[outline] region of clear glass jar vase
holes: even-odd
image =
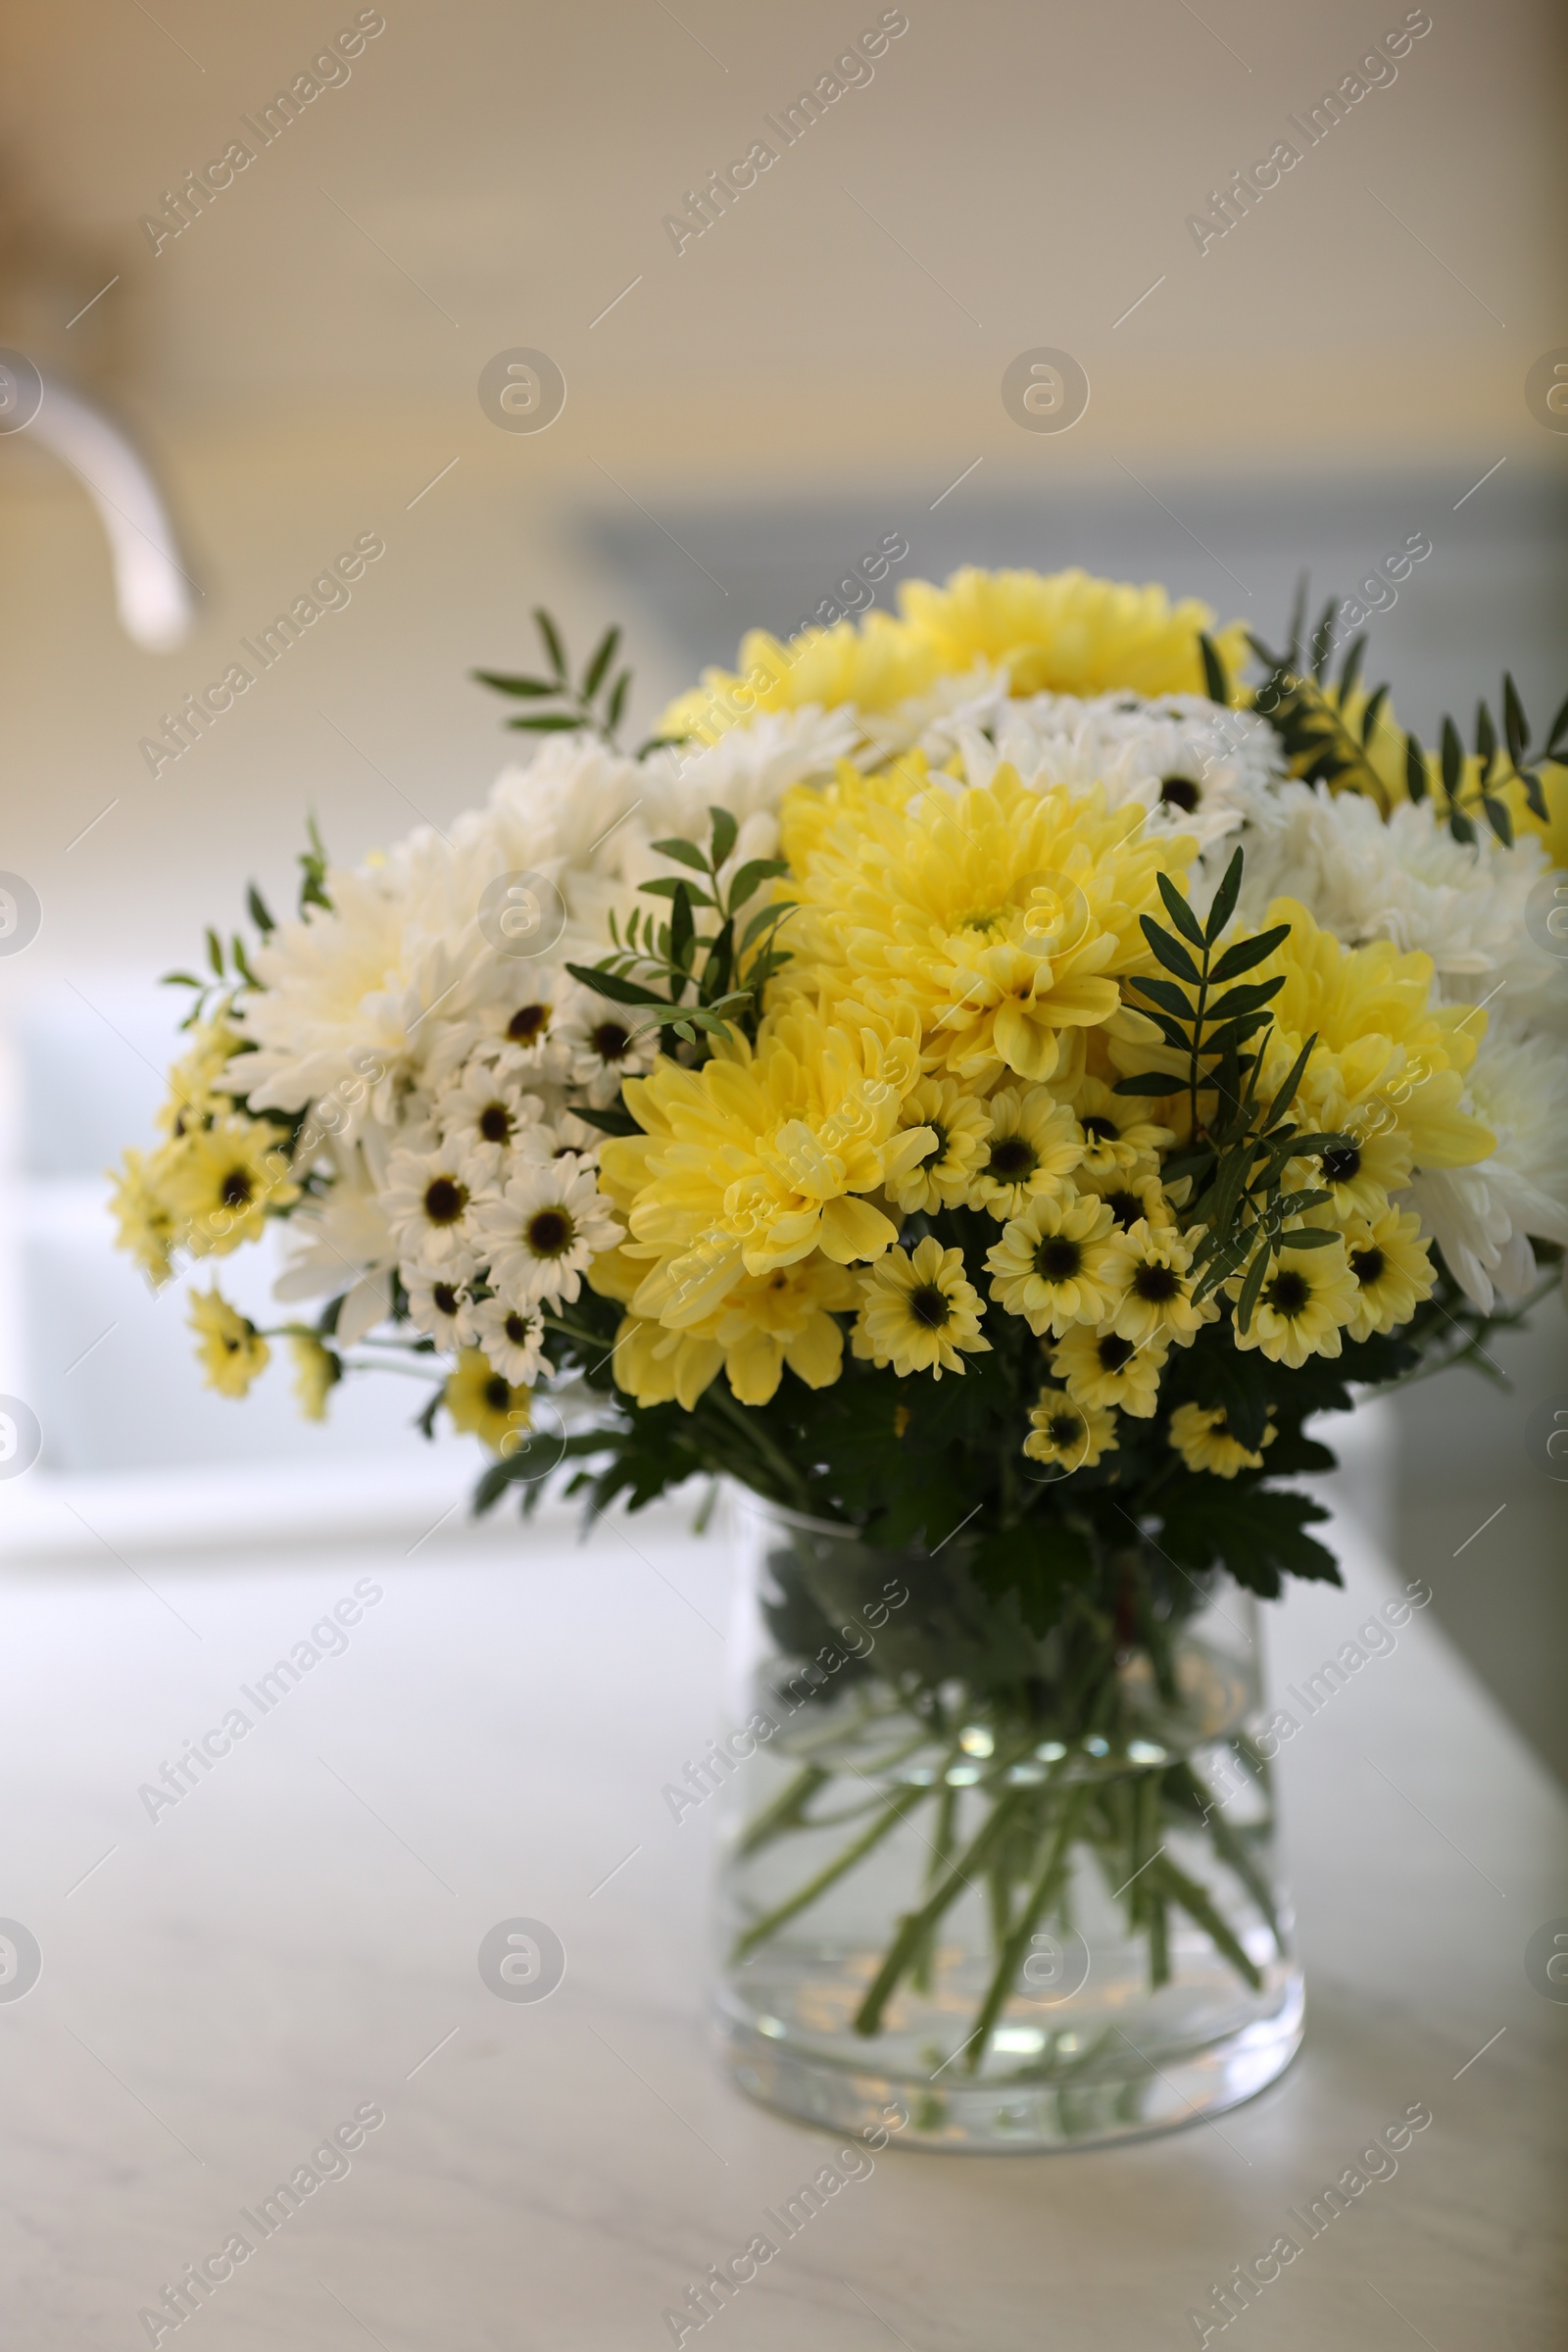
[[[1303,2002],[1279,1861],[1269,1770],[1256,1745],[1261,1693],[1255,1604],[1232,1586],[1217,1594],[1135,1543],[1062,1596],[1057,1623],[1036,1635],[1013,1593],[986,1594],[960,1537],[932,1553],[875,1550],[847,1531],[746,1498],[738,1506],[742,1577],[731,1648],[730,1727],[705,1768],[723,1792],[718,1999],[727,2062],[738,2084],[762,2102],[839,2131],[877,2129],[902,2112],[899,2145],[992,2152],[1090,2144],[1169,2128],[1230,2108],[1279,2076],[1300,2042]]]

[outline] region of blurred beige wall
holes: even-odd
[[[663,516],[669,501],[781,502],[911,483],[929,499],[978,459],[988,491],[1167,484],[1188,470],[1302,477],[1443,464],[1467,482],[1498,461],[1560,471],[1567,445],[1531,418],[1521,389],[1531,360],[1568,333],[1562,264],[1561,19],[1542,2],[1432,7],[1431,27],[1240,223],[1200,254],[1186,218],[1277,142],[1406,15],[1398,6],[1114,0],[1100,8],[910,2],[871,73],[791,147],[765,128],[883,13],[835,0],[765,10],[722,0],[614,0],[571,10],[386,0],[384,28],[268,148],[243,128],[360,11],[301,0],[248,12],[176,1],[81,0],[10,19],[0,107],[10,223],[0,272],[0,339],[74,370],[129,417],[170,487],[207,601],[191,641],[161,658],[137,652],[116,630],[101,535],[79,489],[20,434],[0,439],[0,655],[7,686],[3,863],[31,877],[47,909],[29,974],[90,958],[158,965],[187,953],[194,923],[234,906],[243,871],[281,876],[312,806],[345,855],[476,797],[506,741],[465,668],[516,657],[532,600],[546,595],[579,638],[626,602],[581,530],[583,514]],[[150,778],[136,744],[360,532],[380,532],[387,556],[179,765]],[[1006,362],[1037,344],[1071,350],[1092,379],[1090,411],[1069,434],[1022,433],[999,398]],[[541,435],[498,431],[475,396],[485,361],[515,345],[547,350],[568,381],[565,413]],[[662,220],[706,175],[764,137],[784,151],[727,216],[677,255]],[[261,151],[194,222],[154,254],[139,220],[236,135]],[[681,677],[657,611],[640,617],[639,721]]]

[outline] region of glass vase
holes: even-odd
[[[1276,2079],[1300,2043],[1303,2004],[1279,1859],[1269,1768],[1257,1749],[1261,1692],[1256,1610],[1250,1594],[1191,1578],[1137,1541],[1062,1590],[1056,1623],[986,1589],[962,1536],[931,1552],[872,1549],[851,1531],[754,1502],[739,1502],[740,1566],[727,1732],[692,1771],[693,1800],[718,1793],[724,1812],[718,1908],[720,2019],[729,2071],[760,2101],[839,2132],[898,2128],[898,2144],[949,2150],[1035,2151],[1149,2133],[1227,2110]]]

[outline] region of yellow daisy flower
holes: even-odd
[[[189,1296],[188,1325],[198,1336],[197,1359],[206,1369],[208,1385],[224,1396],[241,1398],[270,1361],[270,1350],[252,1323],[224,1300],[215,1286],[206,1293],[192,1292]]]
[[[989,1250],[985,1264],[995,1277],[991,1296],[1010,1313],[1023,1317],[1038,1337],[1049,1331],[1058,1337],[1074,1324],[1100,1324],[1115,1311],[1124,1293],[1130,1269],[1127,1251],[1113,1229],[1111,1210],[1095,1195],[1061,1199],[1039,1197],[1005,1227],[1001,1240]]]
[[[1417,1214],[1389,1205],[1375,1219],[1359,1218],[1349,1222],[1345,1235],[1349,1270],[1357,1287],[1355,1308],[1347,1325],[1350,1339],[1361,1342],[1375,1332],[1386,1333],[1411,1319],[1417,1305],[1431,1296],[1436,1280]]]
[[[1357,1286],[1348,1263],[1343,1240],[1337,1235],[1330,1246],[1292,1250],[1288,1232],[1258,1297],[1248,1330],[1235,1333],[1235,1345],[1242,1349],[1259,1348],[1267,1358],[1298,1369],[1312,1353],[1334,1358],[1342,1353],[1342,1330],[1357,1312]],[[1224,1287],[1233,1298],[1238,1298],[1246,1276],[1246,1268]]]
[[[164,1190],[169,1162],[178,1156],[178,1147],[165,1147],[148,1157],[137,1150],[126,1150],[121,1169],[106,1171],[114,1186],[110,1205],[119,1225],[118,1246],[129,1253],[156,1287],[168,1280],[172,1272],[172,1252],[181,1239],[184,1220],[176,1216]]]
[[[1224,1407],[1206,1408],[1189,1401],[1172,1412],[1169,1427],[1169,1444],[1180,1453],[1187,1469],[1232,1480],[1243,1468],[1257,1469],[1263,1466],[1263,1452],[1249,1449],[1231,1433]],[[1262,1444],[1266,1448],[1278,1433],[1271,1419],[1265,1426]]]
[[[1081,1405],[1060,1389],[1043,1388],[1038,1402],[1030,1409],[1030,1432],[1021,1448],[1027,1457],[1050,1465],[1068,1475],[1080,1468],[1094,1468],[1106,1452],[1117,1449],[1114,1410]]]
[[[190,1049],[169,1073],[170,1093],[158,1115],[158,1124],[167,1137],[178,1137],[217,1118],[233,1114],[234,1097],[217,1083],[245,1041],[221,1016],[197,1026]]]
[[[988,1107],[951,1079],[930,1078],[920,1081],[903,1102],[898,1116],[901,1128],[928,1127],[937,1140],[918,1161],[887,1187],[891,1198],[906,1213],[933,1213],[971,1198],[978,1167],[985,1162],[991,1124]]]
[[[1073,1113],[1044,1087],[1003,1088],[992,1096],[987,1105],[991,1129],[967,1195],[970,1204],[986,1208],[999,1222],[1013,1218],[1039,1194],[1062,1196],[1067,1190],[1065,1179],[1078,1165],[1084,1149]]]
[[[1052,1368],[1075,1401],[1086,1408],[1116,1408],[1136,1418],[1151,1418],[1156,1410],[1159,1376],[1168,1352],[1167,1343],[1157,1336],[1138,1346],[1110,1329],[1097,1332],[1085,1325],[1072,1330],[1051,1351]]]
[[[1175,1142],[1173,1131],[1150,1120],[1146,1099],[1116,1095],[1108,1085],[1087,1076],[1078,1089],[1073,1104],[1084,1136],[1083,1174],[1088,1180],[1152,1174],[1157,1169],[1158,1155]]]
[[[195,1256],[225,1254],[244,1243],[259,1240],[269,1211],[286,1208],[299,1199],[299,1187],[290,1177],[288,1155],[277,1146],[276,1129],[268,1122],[232,1115],[183,1137],[167,1180],[169,1199],[188,1224],[180,1239]]]
[[[1193,1251],[1174,1225],[1151,1225],[1141,1218],[1128,1229],[1124,1243],[1130,1265],[1129,1283],[1113,1316],[1112,1328],[1121,1337],[1138,1345],[1154,1335],[1187,1347],[1205,1323],[1217,1319],[1218,1309],[1210,1300],[1197,1306],[1193,1301],[1190,1272]]]
[[[965,1276],[962,1251],[928,1236],[911,1254],[897,1247],[860,1278],[862,1305],[854,1335],[854,1353],[882,1367],[890,1363],[900,1377],[923,1370],[940,1379],[943,1369],[962,1373],[961,1352],[990,1351],[991,1344],[980,1334],[981,1299]]]
[[[1096,1193],[1109,1204],[1116,1229],[1125,1233],[1142,1220],[1152,1229],[1176,1229],[1177,1217],[1157,1176],[1117,1171],[1097,1178],[1082,1176],[1076,1179],[1081,1191]]]
[[[531,1425],[530,1393],[524,1388],[514,1388],[493,1368],[480,1348],[464,1348],[443,1389],[443,1401],[456,1431],[477,1435],[495,1454],[505,1457],[516,1452]]]
[[[294,1394],[304,1418],[318,1422],[325,1421],[327,1396],[342,1377],[342,1364],[335,1352],[323,1345],[317,1335],[305,1330],[294,1330],[288,1334],[295,1369]]]

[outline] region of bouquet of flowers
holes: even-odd
[[[758,1707],[779,1790],[735,1836],[733,1967],[775,1969],[758,2031],[797,2036],[781,1977],[824,1967],[844,1996],[819,2034],[887,2035],[898,2001],[917,2043],[968,1960],[939,1939],[978,1887],[990,1909],[962,2064],[994,2069],[1041,1937],[1077,1935],[1092,1865],[1155,1994],[1191,1946],[1257,1999],[1288,1966],[1285,1917],[1270,1874],[1265,1752],[1221,1654],[1188,1639],[1221,1580],[1274,1597],[1285,1576],[1338,1577],[1296,1478],[1333,1465],[1307,1422],[1377,1387],[1470,1358],[1547,1286],[1568,1234],[1568,1089],[1561,978],[1543,917],[1568,846],[1568,704],[1537,750],[1511,678],[1467,744],[1449,719],[1431,752],[1365,687],[1337,605],[1273,651],[1191,602],[1084,576],[970,571],[902,590],[901,606],[781,643],[760,633],[672,706],[635,757],[615,748],[628,683],[612,629],[577,675],[547,614],[538,675],[485,674],[534,747],[448,835],[428,826],[357,866],[332,866],[313,829],[296,916],[278,921],[251,888],[252,941],[208,934],[208,974],[172,974],[193,1001],[157,1149],[127,1155],[116,1198],[123,1241],[155,1281],[288,1224],[279,1323],[261,1329],[209,1287],[191,1313],[213,1384],[240,1396],[285,1340],[311,1414],[344,1378],[393,1360],[429,1378],[427,1407],[490,1447],[480,1507],[566,1460],[591,1508],[642,1504],[692,1478],[737,1480],[775,1512],[762,1608],[773,1696],[807,1666],[807,1705]],[[874,1854],[903,1856],[896,1926],[823,1926]],[[871,1578],[903,1593],[871,1656],[834,1646]],[[1034,2081],[1092,2080],[1094,2052],[1014,2038]]]

